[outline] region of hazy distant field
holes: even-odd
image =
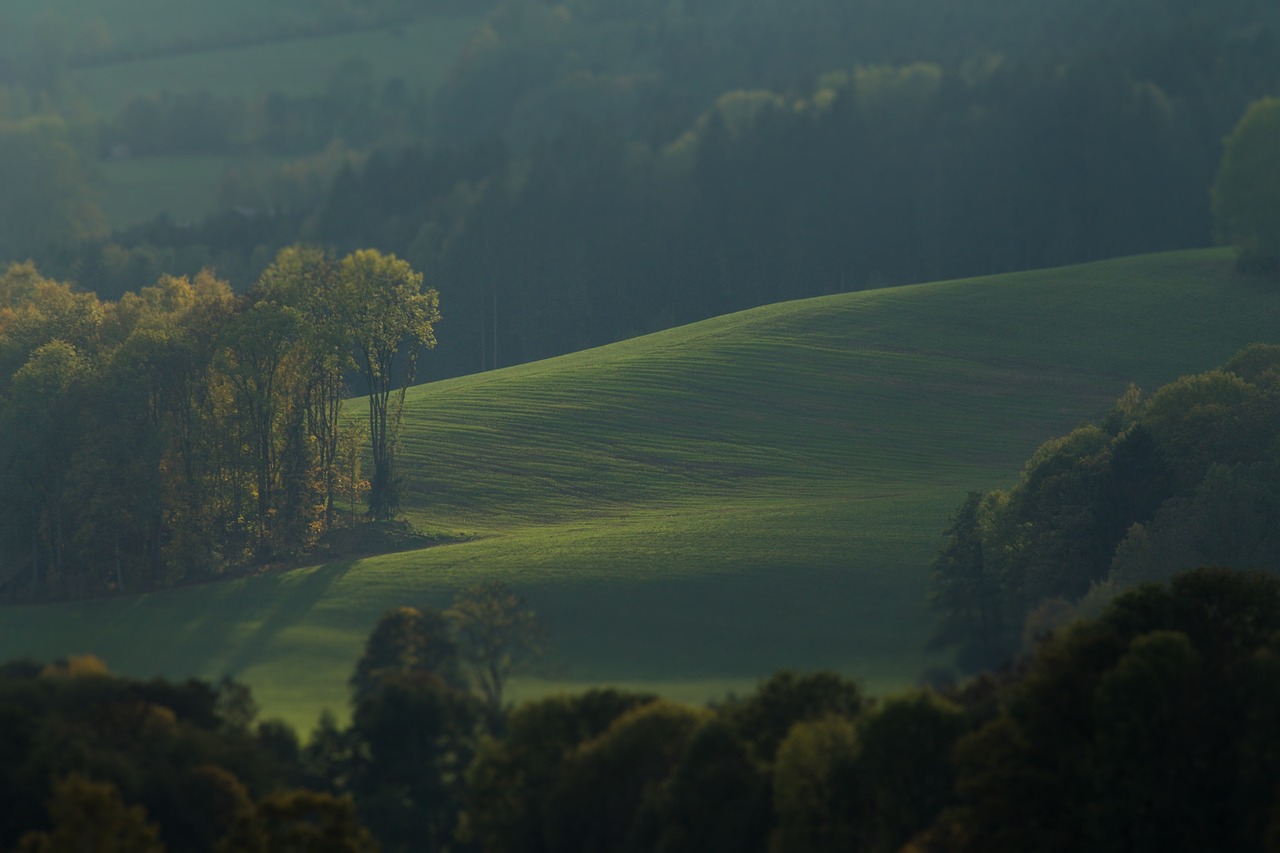
[[[58,36],[61,45],[73,55],[81,54],[84,46],[148,49],[198,40],[216,40],[259,33],[304,32],[333,21],[345,4],[322,0],[224,0],[219,3],[202,3],[196,0],[58,0],[6,0],[0,13],[0,47],[9,50],[26,48],[36,38]]]
[[[220,184],[228,168],[235,163],[234,158],[212,156],[208,157],[164,157],[110,161],[101,164],[102,183],[101,206],[109,227],[122,227],[150,219],[163,212],[180,221],[197,221],[210,211],[216,201]]]
[[[91,37],[115,46],[144,47],[242,33],[274,32],[287,28],[303,28],[332,17],[334,5],[324,0],[223,0],[217,4],[192,0],[5,0],[0,16],[0,46],[11,50],[54,30],[59,32],[64,45],[73,51]]]
[[[276,92],[294,95],[323,93],[334,70],[349,59],[367,60],[373,79],[379,84],[399,76],[411,87],[435,91],[481,19],[445,17],[424,19],[396,31],[385,29],[295,40],[76,69],[70,77],[96,110],[110,115],[132,96],[151,93],[208,91],[216,96],[253,96]]]
[[[207,91],[217,96],[250,98],[274,92],[305,96],[324,92],[335,69],[349,60],[365,60],[376,88],[395,77],[405,80],[411,90],[435,91],[482,19],[466,17],[427,17],[397,30],[382,29],[177,55],[74,69],[69,75],[71,83],[85,96],[88,107],[101,115],[112,116],[130,97],[141,94]],[[103,162],[100,203],[109,226],[117,228],[148,220],[163,212],[180,219],[197,220],[211,210],[226,169],[235,162],[232,158],[195,156],[146,158]],[[268,13],[254,5],[227,9],[217,6],[192,7],[190,18],[165,17],[173,28],[211,26],[203,32],[217,33],[225,16],[245,14],[247,21]],[[281,23],[292,6],[283,5],[271,13]],[[205,19],[219,9],[214,25]],[[132,0],[141,8],[151,0]],[[122,20],[134,20],[119,10]]]
[[[423,527],[474,536],[458,544],[139,598],[0,611],[0,657],[95,651],[122,673],[218,676],[227,671],[250,682],[267,710],[308,728],[321,705],[344,709],[346,681],[367,631],[384,608],[405,603],[445,604],[455,588],[479,579],[499,577],[518,587],[548,620],[559,650],[554,669],[518,685],[524,695],[603,682],[648,687],[693,700],[721,695],[779,667],[835,667],[861,678],[874,692],[913,682],[931,661],[921,650],[932,624],[925,607],[927,568],[949,513],[967,491],[1011,484],[1025,458],[1041,441],[1102,413],[1132,380],[1149,389],[1182,373],[1214,367],[1250,341],[1278,339],[1280,292],[1257,281],[1233,277],[1229,255],[1218,251],[1154,256],[1064,269],[834,296],[761,308],[550,361],[425,386],[414,391],[404,444],[411,519]]]

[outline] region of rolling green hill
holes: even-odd
[[[122,673],[218,676],[226,671],[251,683],[267,711],[308,727],[321,706],[343,708],[346,681],[365,635],[381,611],[398,604],[445,604],[458,586],[495,577],[516,586],[547,619],[559,650],[552,669],[516,685],[522,695],[603,682],[644,686],[696,701],[750,686],[756,677],[781,667],[839,667],[878,691],[911,682],[933,661],[921,649],[932,623],[924,605],[928,565],[950,513],[968,490],[1010,485],[1024,459],[1041,441],[1102,413],[1131,381],[1147,388],[1220,363],[1249,341],[1280,339],[1280,291],[1262,280],[1235,276],[1227,252],[1206,251],[1142,257],[1061,269],[831,296],[760,308],[549,361],[426,385],[413,390],[403,446],[410,518],[422,528],[471,535],[467,542],[135,598],[0,610],[0,658],[95,652]]]

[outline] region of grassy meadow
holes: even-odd
[[[240,165],[236,158],[219,156],[187,157],[153,157],[105,161],[100,166],[102,185],[100,205],[109,227],[119,228],[149,220],[163,211],[178,221],[198,221],[214,208],[222,181],[228,170]]]
[[[96,0],[6,0],[0,16],[0,45],[10,51],[30,45],[32,40],[59,33],[64,49],[75,49],[91,45],[144,46],[166,44],[213,34],[277,29],[284,26],[301,24],[316,17],[316,4],[310,0],[272,0],[271,4],[250,0],[229,0],[216,4],[202,3],[195,0],[112,0],[108,4]]]
[[[482,19],[469,17],[426,17],[394,30],[387,28],[204,51],[77,69],[70,76],[93,109],[110,116],[134,95],[206,91],[218,97],[253,97],[274,92],[290,95],[323,94],[335,69],[349,60],[366,60],[372,79],[380,83],[400,76],[412,88],[437,89]]]
[[[402,78],[410,88],[434,92],[440,85],[483,18],[462,16],[427,16],[395,29],[384,28],[185,53],[71,69],[67,78],[91,113],[111,117],[134,95],[208,92],[216,96],[252,98],[274,92],[297,96],[322,94],[337,68],[355,59],[366,63],[370,78],[378,88],[394,78]],[[231,157],[190,155],[112,160],[101,163],[100,204],[109,227],[115,229],[146,221],[163,212],[181,220],[198,220],[213,209],[220,184],[228,169],[239,164]],[[296,18],[305,21],[306,4],[256,4],[242,8],[235,2],[231,10],[218,6],[203,6],[159,16],[168,26],[128,31],[131,39],[158,43],[192,34],[222,32],[208,18],[253,22],[262,19],[261,27],[284,27]],[[145,14],[128,15],[118,9],[119,26],[149,19]],[[56,9],[71,9],[77,0],[67,0]],[[141,10],[150,0],[131,0]],[[36,19],[24,6],[16,11]]]
[[[1150,389],[1181,374],[1216,366],[1248,342],[1280,338],[1280,292],[1258,280],[1235,276],[1229,252],[1203,251],[1141,257],[1060,269],[846,294],[769,306],[551,360],[414,388],[402,443],[408,517],[421,528],[466,536],[452,544],[139,597],[0,610],[0,658],[98,653],[117,671],[138,675],[233,675],[250,683],[266,711],[308,729],[321,707],[345,710],[346,682],[365,636],[383,609],[402,604],[443,604],[464,584],[497,577],[517,587],[548,622],[558,652],[543,670],[516,683],[518,697],[605,683],[651,689],[695,702],[750,688],[756,678],[781,667],[837,667],[878,693],[913,682],[935,659],[922,650],[933,623],[925,605],[928,567],[950,513],[968,490],[1011,485],[1027,455],[1043,440],[1101,414],[1131,381]]]

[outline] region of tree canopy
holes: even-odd
[[[419,353],[433,343],[439,298],[403,260],[368,250],[336,261],[317,249],[285,249],[243,298],[206,270],[193,278],[166,276],[111,303],[40,275],[32,264],[12,265],[0,278],[0,502],[0,549],[6,568],[0,587],[10,598],[49,598],[162,587],[181,581],[204,580],[255,562],[296,558],[312,549],[323,534],[350,518],[339,511],[369,492],[371,515],[382,520],[394,513],[395,436]],[[367,429],[343,420],[347,373],[355,367],[364,375],[370,398]],[[372,492],[361,475],[362,434],[372,439],[375,466]]]
[[[1201,564],[1247,568],[1280,568],[1279,461],[1276,456],[1280,430],[1280,346],[1254,344],[1219,369],[1181,377],[1145,397],[1132,387],[1103,419],[1043,444],[1031,457],[1012,489],[970,495],[953,517],[946,544],[933,565],[932,601],[942,620],[934,645],[959,648],[959,664],[968,671],[997,664],[1070,618],[1073,611],[1094,612],[1118,591],[1145,581],[1160,581]]]
[[[1213,212],[1221,239],[1235,246],[1243,266],[1273,270],[1280,266],[1280,98],[1266,97],[1252,103],[1225,142],[1221,165],[1212,189]]]

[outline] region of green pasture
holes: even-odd
[[[412,87],[432,91],[440,85],[481,19],[469,17],[425,17],[394,31],[386,29],[350,33],[75,69],[68,75],[91,109],[104,116],[113,115],[132,95],[207,91],[215,95],[251,97],[277,91],[295,96],[324,92],[335,70],[352,59],[367,62],[371,80],[378,87],[399,76]],[[179,220],[198,220],[212,210],[226,169],[239,164],[234,157],[193,156],[185,157],[148,157],[101,162],[100,205],[111,229],[142,223],[165,211]],[[202,11],[191,20],[203,24]],[[222,9],[215,5],[198,9]],[[233,11],[218,11],[220,17]]]
[[[72,70],[68,76],[97,114],[112,115],[132,96],[150,93],[208,91],[215,95],[251,97],[271,92],[305,95],[324,92],[336,68],[350,60],[365,60],[375,87],[399,76],[411,86],[433,91],[441,84],[481,18],[427,17],[395,30],[383,29],[170,56]],[[110,228],[124,228],[165,212],[177,219],[199,220],[213,209],[223,175],[232,167],[255,169],[274,163],[270,158],[246,164],[224,156],[170,156],[103,161],[101,165],[100,205]],[[220,17],[239,13],[239,6],[231,10],[207,5],[199,9],[214,9]],[[201,12],[191,19],[192,27],[205,22]],[[254,4],[251,9],[275,8],[268,4]],[[147,0],[133,0],[142,9]]]
[[[159,157],[114,160],[101,163],[100,206],[110,228],[117,229],[149,220],[165,212],[177,221],[199,221],[215,207],[221,183],[228,169],[241,164],[234,158],[217,156],[194,157]]]
[[[879,692],[913,682],[936,660],[922,651],[933,622],[925,606],[928,565],[950,513],[967,491],[1011,484],[1025,458],[1041,441],[1102,413],[1132,380],[1147,388],[1220,363],[1249,341],[1280,339],[1280,291],[1259,280],[1234,276],[1227,252],[1207,251],[1143,257],[1062,269],[840,295],[764,307],[561,358],[422,386],[413,390],[402,450],[409,518],[422,528],[469,535],[456,544],[133,598],[0,610],[0,658],[97,652],[117,671],[139,675],[233,675],[250,683],[266,711],[308,729],[322,706],[344,710],[345,683],[367,633],[382,610],[399,604],[445,604],[462,585],[494,577],[516,586],[546,618],[559,651],[545,668],[514,685],[520,697],[608,682],[698,701],[749,689],[755,679],[781,667],[840,669]]]
[[[73,50],[87,43],[123,46],[152,46],[199,37],[250,31],[273,31],[288,26],[296,27],[318,19],[325,4],[304,0],[272,0],[268,4],[257,0],[224,0],[218,3],[204,3],[193,0],[27,0],[5,0],[0,16],[0,45],[9,50],[27,47],[34,38],[50,38],[58,32],[62,46]]]
[[[188,47],[195,53],[221,44],[292,35],[299,44],[309,42],[325,51],[349,49],[341,37],[307,38],[350,20],[345,0],[223,0],[217,4],[192,0],[6,0],[0,7],[0,52],[21,56],[34,52],[47,52],[72,58],[110,51],[152,54]],[[407,28],[410,37],[428,39],[422,46],[429,49],[453,45],[453,41],[439,41],[441,32],[461,33],[464,42],[484,15],[474,16],[430,16]],[[144,68],[167,70],[167,66],[137,64]],[[372,43],[385,50],[389,43],[376,40]],[[276,46],[288,53],[288,42],[281,42]]]
[[[324,92],[335,69],[351,60],[366,61],[373,81],[378,85],[400,76],[411,87],[434,91],[441,83],[482,19],[467,17],[425,17],[401,28],[372,30],[170,56],[75,69],[68,76],[97,112],[110,116],[133,95],[206,91],[214,95],[251,97],[276,92],[292,95],[318,94]]]

